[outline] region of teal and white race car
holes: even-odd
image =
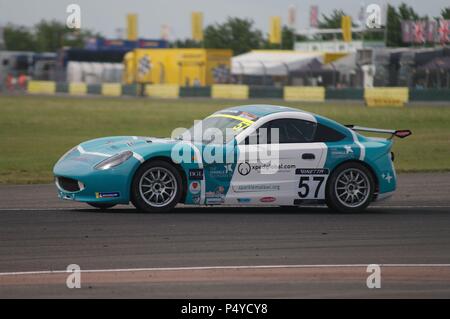
[[[219,111],[201,121],[197,121],[190,130],[174,132],[172,138],[161,138],[129,136],[99,138],[82,143],[69,151],[57,162],[53,170],[59,195],[63,199],[85,202],[97,208],[108,208],[118,204],[133,204],[137,209],[148,212],[164,212],[173,208],[179,203],[198,205],[252,205],[296,206],[326,203],[331,209],[341,212],[360,212],[373,201],[389,197],[396,189],[396,175],[393,163],[394,156],[391,150],[394,136],[404,138],[412,133],[408,130],[390,130],[366,128],[349,125],[345,126],[324,117],[297,109],[270,105],[248,105],[230,108]],[[390,134],[389,138],[372,138],[361,135],[361,131]]]

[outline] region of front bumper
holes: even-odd
[[[130,200],[130,193],[131,181],[136,168],[139,166],[140,162],[133,157],[116,167],[106,170],[94,170],[95,164],[105,158],[99,158],[94,160],[81,157],[61,161],[56,164],[53,170],[59,198],[67,200],[72,200],[82,202],[86,202],[120,204],[128,204]],[[67,178],[79,183],[80,187],[76,189],[73,187],[67,187],[65,183],[60,183],[60,178]]]

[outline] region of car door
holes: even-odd
[[[314,136],[317,123],[295,118],[284,118],[270,121],[258,128],[253,136],[246,138],[244,142],[237,146],[239,154],[236,165],[226,197],[226,203],[235,204],[241,204],[264,205],[268,204],[279,205],[290,205],[299,204],[304,201],[309,200],[323,199],[327,173],[323,167],[326,159],[326,144],[314,142]]]

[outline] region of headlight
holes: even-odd
[[[129,151],[126,151],[119,154],[117,154],[97,164],[94,168],[98,170],[106,170],[117,166],[128,160],[129,158],[133,156],[133,152]]]

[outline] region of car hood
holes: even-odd
[[[144,137],[132,136],[116,136],[114,137],[108,137],[96,139],[81,143],[78,148],[81,154],[93,155],[106,156],[104,155],[111,156],[126,151],[131,151],[143,156],[148,149],[159,145],[167,145],[169,148],[178,141],[167,138]]]
[[[84,142],[74,148],[59,159],[55,166],[58,168],[63,168],[80,169],[84,167],[89,168],[111,156],[127,151],[132,151],[135,158],[140,161],[143,161],[149,154],[157,152],[169,152],[178,140],[163,138],[128,136],[114,136],[95,139]]]

